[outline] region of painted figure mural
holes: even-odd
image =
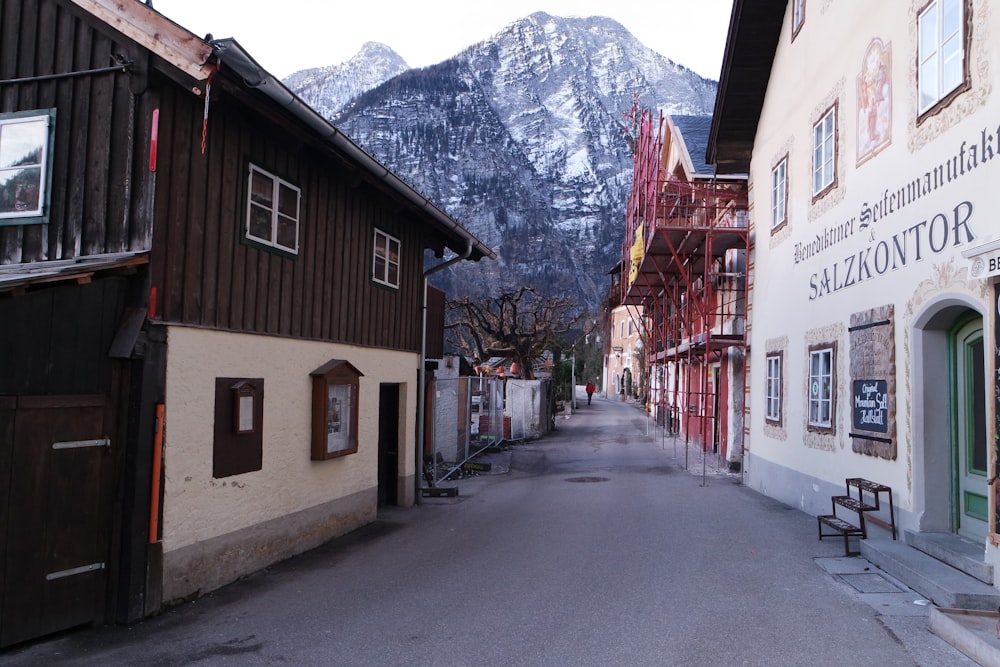
[[[858,80],[858,155],[857,164],[859,165],[872,157],[891,143],[891,47],[883,43],[881,39],[875,38],[866,50]]]

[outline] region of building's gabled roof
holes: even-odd
[[[748,173],[753,145],[786,9],[787,0],[734,0],[706,158],[706,163],[715,165],[715,172],[725,174]]]
[[[197,82],[208,82],[218,71],[254,96],[262,96],[294,119],[317,141],[357,167],[359,176],[383,188],[399,201],[404,210],[426,225],[445,243],[435,249],[441,256],[445,247],[470,260],[496,257],[495,252],[437,206],[359,147],[349,138],[293,93],[276,77],[265,70],[233,39],[206,41],[202,40],[138,0],[71,0],[77,5],[115,30],[144,47]]]
[[[470,259],[495,258],[495,252],[480,241],[436,205],[359,147],[347,136],[292,92],[277,78],[263,68],[232,38],[211,41],[215,55],[222,69],[237,73],[248,89],[261,93],[305,125],[314,136],[361,168],[370,179],[385,187],[400,199],[407,210],[448,240],[447,247],[459,255],[468,250]]]
[[[672,115],[670,120],[679,131],[692,164],[694,175],[711,175],[713,169],[706,164],[703,158],[706,154],[712,123],[712,116]]]

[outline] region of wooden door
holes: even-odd
[[[0,477],[1,482],[0,531],[5,540],[0,545],[0,646],[6,646],[83,624],[104,621],[107,598],[114,488],[112,450],[106,397],[98,395],[7,397],[0,405]]]
[[[399,428],[400,392],[399,385],[382,383],[380,387],[378,447],[379,447],[378,472],[378,506],[398,504],[399,456]]]

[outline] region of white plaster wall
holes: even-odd
[[[460,461],[466,454],[465,442],[460,441],[459,424],[459,383],[464,380],[457,378],[438,379],[434,385],[435,392],[433,413],[428,418],[433,420],[433,441],[435,453],[443,457],[443,461],[452,464]]]
[[[745,396],[743,390],[745,383],[745,369],[742,351],[738,349],[733,349],[728,352],[728,363],[723,366],[727,375],[728,399],[726,419],[728,426],[726,437],[726,443],[727,461],[731,463],[741,462],[743,455],[743,441],[745,410]]]
[[[843,485],[844,477],[863,476],[892,486],[898,506],[913,512],[915,464],[922,453],[913,451],[922,415],[913,415],[914,357],[911,332],[917,312],[938,300],[957,296],[989,313],[988,281],[969,280],[963,252],[1000,230],[995,211],[1000,209],[1000,155],[862,229],[862,212],[902,186],[953,157],[990,134],[994,151],[1000,151],[1000,101],[992,87],[1000,71],[998,18],[985,0],[973,0],[974,34],[971,54],[972,87],[941,113],[917,126],[915,70],[916,50],[916,12],[924,0],[864,3],[809,2],[804,28],[791,42],[789,4],[757,133],[750,176],[755,273],[750,351],[750,422],[748,484],[805,509],[829,505],[829,488]],[[853,453],[850,436],[850,314],[889,304],[894,305],[896,382],[897,458],[893,461]],[[875,37],[891,46],[892,113],[891,144],[874,157],[857,164],[858,78],[865,52]],[[818,436],[805,428],[809,343],[837,341],[837,379],[836,436]],[[811,189],[812,127],[832,103],[838,103],[836,189],[814,203]],[[848,259],[884,243],[891,249],[894,240],[906,240],[908,261],[879,273],[873,269],[861,282],[832,292],[817,288],[823,272],[838,267],[841,282]],[[777,346],[783,346],[784,421],[779,429],[764,424],[766,354]],[[770,173],[782,155],[788,155],[788,226],[770,233]],[[796,262],[796,244],[807,244],[826,230],[847,226],[844,239]],[[930,250],[927,229],[943,232],[937,213],[949,219],[947,245],[940,253]],[[964,219],[963,201],[974,207],[965,224],[978,238],[969,244],[960,226],[957,240],[953,221],[956,209]],[[920,260],[907,230],[925,222]],[[781,477],[813,480],[791,486],[775,476],[775,470],[787,471]]]
[[[399,449],[405,475],[414,475],[415,435],[410,425],[415,423],[416,393],[413,388],[419,356],[410,353],[317,342],[171,326],[168,331],[164,448],[163,548],[166,552],[377,487],[379,383],[401,383],[401,400],[406,402]],[[219,479],[212,478],[215,377],[259,377],[264,379],[263,459],[262,470]],[[325,461],[310,461],[311,415],[311,378],[308,374],[334,357],[348,360],[365,375],[360,379],[359,445],[357,453]]]
[[[544,433],[544,429],[541,423],[542,412],[541,403],[544,399],[541,380],[508,380],[506,384],[505,407],[505,415],[510,417],[511,425],[511,437],[515,440],[521,439],[536,438]],[[585,399],[577,398],[578,402]]]

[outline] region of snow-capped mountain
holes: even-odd
[[[314,109],[326,118],[331,118],[352,99],[397,75],[410,69],[405,60],[389,47],[381,43],[367,42],[356,55],[342,64],[301,70],[288,76],[283,82]]]
[[[537,12],[508,26],[500,33],[435,66],[403,72],[363,93],[335,112],[346,73],[336,75],[323,82],[316,78],[285,82],[291,89],[321,112],[364,149],[499,252],[498,262],[459,263],[437,283],[452,296],[530,284],[547,293],[571,294],[593,309],[610,286],[608,272],[621,258],[626,203],[632,180],[632,158],[625,136],[626,116],[634,105],[680,115],[704,116],[712,113],[717,85],[644,46],[617,22],[606,18],[561,18]],[[355,69],[353,86],[366,87]]]

